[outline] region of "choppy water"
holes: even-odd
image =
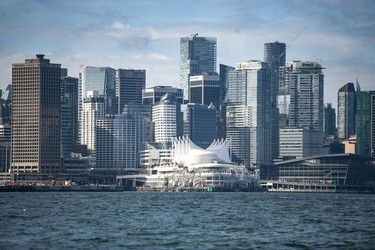
[[[375,195],[344,194],[258,193],[160,193],[154,192],[88,193],[67,193],[51,192],[47,193],[0,193],[0,249],[375,249]]]

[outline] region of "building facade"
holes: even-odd
[[[117,108],[116,85],[116,70],[112,68],[105,67],[81,66],[79,74],[79,86],[78,109],[79,131],[79,138],[81,135],[83,127],[82,122],[82,109],[85,98],[89,97],[89,93],[95,92],[104,98],[104,114],[117,114],[118,106]]]
[[[119,174],[124,173],[130,169],[134,169],[136,166],[136,132],[135,121],[131,116],[120,114],[122,115],[108,115],[103,119],[96,120],[96,166],[95,170],[100,171],[113,171]]]
[[[335,108],[332,108],[332,104],[330,103],[326,103],[324,106],[324,117],[323,115],[324,133],[326,135],[336,135],[336,113]]]
[[[172,138],[182,136],[182,126],[183,122],[180,104],[176,103],[174,95],[166,94],[161,98],[160,102],[153,105],[152,108],[152,119],[154,135],[154,142],[161,143],[166,143],[170,142]]]
[[[78,88],[78,78],[70,77],[63,77],[61,85],[61,142],[62,158],[69,158],[72,151],[72,146],[78,142],[79,129],[78,116]]]
[[[355,152],[358,154],[366,156],[375,157],[375,91],[358,91],[356,94],[356,116],[355,120],[357,140]]]
[[[264,43],[264,60],[267,64],[270,72],[271,92],[272,125],[271,134],[272,158],[275,158],[279,156],[279,114],[278,105],[279,83],[279,67],[285,66],[286,60],[286,44],[277,41],[272,43]]]
[[[299,61],[290,61],[286,67],[286,77],[285,79],[290,88],[290,109],[289,118],[291,127],[297,127],[301,128],[305,127],[317,130],[318,131],[323,132],[323,118],[324,76],[322,72],[322,66],[320,61],[307,61],[303,62]]]
[[[182,104],[184,103],[184,98],[183,89],[173,87],[169,86],[154,86],[156,87],[152,87],[144,89],[142,93],[142,101],[143,105],[151,105],[156,103],[159,102],[162,97],[163,96],[168,93],[169,94],[174,95],[176,99],[176,102]]]
[[[319,132],[315,130],[311,130],[307,128],[281,128],[280,131],[280,157],[294,157],[298,159],[309,156],[318,155],[321,153],[322,147],[322,143],[320,140],[320,136]]]
[[[339,89],[338,94],[337,111],[338,109],[337,120],[338,138],[343,139],[347,139],[353,135],[355,135],[355,123],[356,101],[356,94],[355,89],[353,83],[348,83]]]
[[[265,63],[254,60],[247,62],[238,64],[237,68],[233,71],[229,73],[228,82],[226,116],[226,121],[227,131],[226,135],[230,145],[234,162],[240,163],[248,167],[253,167],[272,162],[271,161],[271,104],[269,71]]]
[[[116,73],[116,77],[118,92],[118,114],[121,114],[124,108],[124,105],[132,103],[135,104],[142,104],[142,92],[144,88],[145,90],[146,84],[146,70],[124,69],[118,69]]]
[[[12,64],[12,122],[11,171],[19,173],[31,172],[38,173],[51,173],[55,174],[60,172],[60,113],[61,65],[52,63],[41,54],[38,54],[35,59],[26,59],[24,63]]]
[[[184,91],[184,99],[188,101],[189,80],[190,76],[198,75],[204,72],[210,73],[213,72],[217,72],[217,39],[214,37],[198,37],[198,34],[195,34],[188,37],[184,37],[180,38],[180,81],[181,87]]]
[[[105,115],[105,100],[103,96],[99,96],[95,95],[86,97],[83,103],[82,112],[81,111],[82,116],[81,121],[82,126],[81,133],[81,141],[80,141],[82,145],[87,145],[87,148],[92,151],[95,151],[96,135],[96,120],[104,119]]]
[[[219,107],[220,103],[220,76],[216,73],[206,73],[190,77],[189,86],[189,102],[192,103],[202,104],[207,106],[212,103],[215,107]]]
[[[200,104],[193,103],[189,103],[181,107],[184,117],[184,135],[187,135],[193,143],[203,148],[207,148],[213,142],[216,137],[216,108],[212,105],[209,106]]]
[[[136,139],[135,144],[136,150],[135,154],[136,154],[135,158],[136,162],[135,166],[140,168],[140,154],[143,149],[146,142],[151,142],[153,138],[152,135],[151,109],[151,105],[143,105],[129,104],[125,106],[122,114],[129,116],[135,121],[135,135]]]

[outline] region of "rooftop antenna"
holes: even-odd
[[[356,80],[356,91],[359,92],[361,91],[361,88],[357,77]]]
[[[288,44],[288,46],[291,46],[298,38],[302,32],[306,29],[307,29],[307,26],[304,26],[302,30],[299,31],[295,37],[291,42],[291,43]],[[273,56],[274,62],[276,62],[285,54],[286,50],[286,47],[285,50],[275,59]]]

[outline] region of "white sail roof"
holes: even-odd
[[[172,141],[172,148],[173,162],[179,164],[186,166],[191,165],[206,163],[218,162],[227,163],[232,163],[230,158],[229,151],[229,145],[227,141],[223,139],[219,140],[214,140],[210,146],[206,149],[203,149],[196,145],[186,136],[178,138],[174,138]]]

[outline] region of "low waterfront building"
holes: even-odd
[[[292,191],[315,192],[375,192],[375,159],[370,157],[345,153],[341,154],[336,154],[307,157],[300,159],[289,160],[275,163],[274,165],[261,167],[260,176],[263,185],[270,191]]]

